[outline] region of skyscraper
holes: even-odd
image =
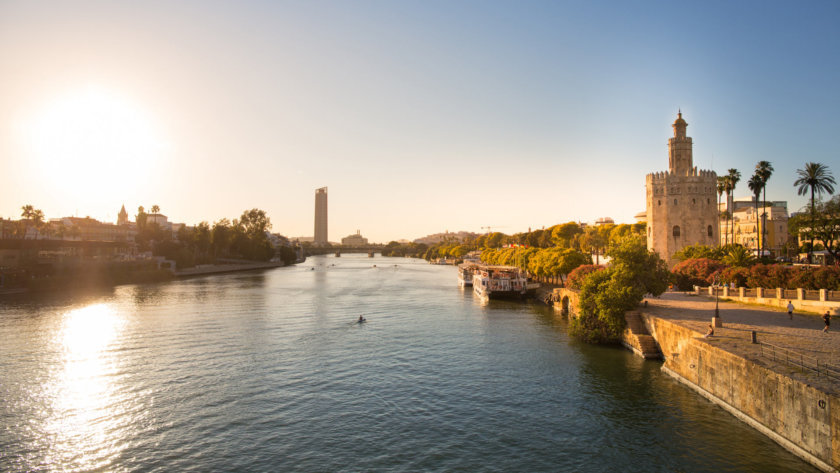
[[[328,226],[327,187],[317,188],[315,195],[315,213],[314,236],[314,243],[319,244],[324,244],[328,242]]]

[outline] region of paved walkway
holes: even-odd
[[[828,334],[822,332],[824,324],[820,316],[809,314],[794,314],[792,321],[785,310],[734,302],[720,302],[720,314],[724,328],[716,328],[714,337],[703,339],[714,314],[715,302],[713,297],[671,292],[663,294],[660,298],[648,298],[649,306],[642,311],[692,329],[698,333],[698,338],[717,347],[744,357],[773,370],[824,388],[832,392],[840,393],[840,380],[831,380],[813,373],[793,368],[786,364],[761,356],[760,346],[751,342],[751,332],[756,330],[758,341],[774,345],[816,358],[822,363],[830,364],[840,369],[840,318],[832,319],[831,330]]]

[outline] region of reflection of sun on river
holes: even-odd
[[[124,322],[112,308],[105,304],[98,304],[70,311],[64,315],[61,328],[55,341],[63,354],[61,363],[52,379],[52,385],[46,388],[51,394],[51,414],[44,429],[51,439],[51,465],[73,465],[75,469],[86,470],[104,467],[120,446],[112,432],[122,416],[112,411],[120,405],[114,397],[113,383],[118,372],[118,362],[107,355],[122,329]]]

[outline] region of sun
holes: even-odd
[[[153,115],[129,97],[103,87],[89,86],[48,100],[24,125],[24,132],[30,156],[40,176],[48,179],[51,187],[73,192],[78,197],[81,192],[98,193],[99,197],[120,197],[111,194],[136,185],[149,178],[152,170],[164,155],[166,147],[157,128]]]

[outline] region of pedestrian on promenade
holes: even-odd
[[[823,331],[826,334],[829,330],[831,316],[828,310],[827,310],[825,314],[824,314],[822,318],[823,318],[825,325]]]
[[[789,302],[787,306],[787,310],[789,315],[789,317],[792,321],[793,310],[794,312],[794,307],[792,303],[793,302],[789,300]]]
[[[708,338],[714,335],[714,328],[712,324],[709,324],[707,333],[704,336],[704,338]]]

